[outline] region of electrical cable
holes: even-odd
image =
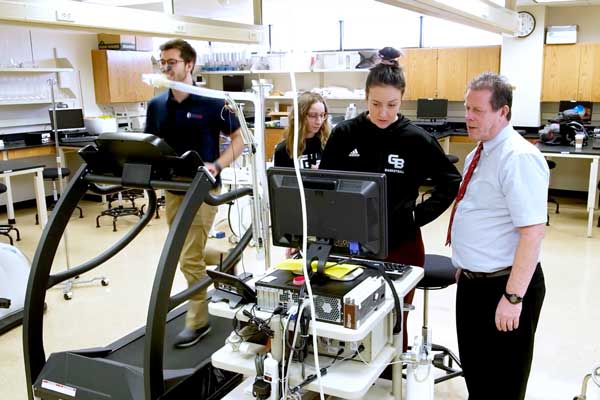
[[[299,127],[299,111],[296,81],[294,72],[290,70],[290,76],[292,89],[294,120],[294,127],[293,156],[294,168],[298,184],[301,203],[302,217],[302,250],[303,254],[307,255],[307,215],[306,200],[304,190],[304,186],[301,178],[298,149]],[[319,386],[320,399],[324,400],[324,393],[323,389],[317,349],[318,348],[316,326],[316,313],[311,313],[313,333],[313,348],[316,350],[313,352],[317,372],[316,376]],[[310,261],[305,256],[303,266],[303,272],[311,309],[315,311],[314,299],[308,270]]]

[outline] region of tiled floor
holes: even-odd
[[[594,228],[594,238],[585,238],[586,214],[583,203],[561,198],[561,214],[551,214],[551,225],[547,230],[542,259],[547,283],[547,294],[538,330],[533,369],[530,380],[527,399],[536,400],[571,399],[580,392],[582,377],[600,362],[600,256],[600,228]],[[47,295],[48,310],[45,317],[44,336],[46,354],[61,350],[106,345],[145,323],[148,301],[156,264],[167,232],[164,218],[151,221],[150,226],[128,247],[106,264],[89,274],[93,276],[104,274],[110,279],[110,286],[102,287],[99,283],[75,288],[73,300],[64,301],[61,289],[51,289]],[[123,235],[135,222],[135,217],[127,217],[118,221],[118,232],[113,232],[108,217],[101,222],[101,228],[96,228],[94,219],[104,206],[98,203],[85,202],[84,207],[85,219],[72,218],[68,231],[69,256],[72,265],[76,265],[101,251]],[[0,399],[22,400],[26,398],[26,392],[22,351],[21,328],[17,328],[0,337]],[[456,350],[454,322],[454,288],[450,287],[430,294],[430,325],[433,329],[434,341]],[[42,230],[33,225],[34,210],[17,211],[17,219],[23,238],[17,245],[28,257],[32,258]],[[448,212],[424,229],[427,252],[448,255],[449,251],[443,244],[448,217]],[[464,381],[460,378],[436,386],[436,399],[466,399]],[[417,293],[415,301],[416,309],[409,322],[409,338],[420,333],[422,293]],[[253,249],[249,249],[245,257],[245,265],[250,271],[261,267],[261,261],[257,260]],[[57,271],[65,267],[65,257],[61,246],[52,271]],[[600,389],[590,384],[587,399],[600,399]],[[186,283],[178,272],[173,287],[174,292],[181,290]],[[223,248],[230,247],[226,239],[212,239],[213,246]],[[274,249],[272,259],[277,260],[283,257],[282,249]]]

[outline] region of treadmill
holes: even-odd
[[[170,297],[179,256],[193,218],[202,203],[220,205],[252,193],[252,188],[243,188],[220,195],[209,194],[215,182],[197,153],[191,151],[179,156],[161,139],[153,135],[136,133],[106,133],[99,136],[93,145],[88,145],[79,151],[84,163],[70,181],[49,219],[35,253],[28,282],[24,309],[23,340],[28,398],[94,400],[98,399],[141,400],[194,398],[220,399],[242,380],[242,375],[216,369],[211,365],[210,358],[231,331],[231,321],[210,315],[211,332],[198,344],[185,349],[173,349],[174,336],[183,328],[186,308],[182,304],[192,295],[212,284],[209,277]],[[60,352],[51,354],[46,360],[43,342],[43,313],[46,291],[57,284],[94,269],[126,247],[152,219],[157,206],[156,189],[185,192],[184,200],[173,221],[160,256],[149,303],[146,326],[105,347]],[[101,194],[115,193],[127,188],[144,189],[148,195],[148,208],[136,225],[111,247],[84,263],[68,270],[49,275],[63,233],[78,202],[88,190]],[[222,272],[231,271],[252,237],[251,227],[221,264]]]

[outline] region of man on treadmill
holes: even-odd
[[[239,156],[243,148],[243,142],[237,118],[226,108],[223,100],[208,98],[171,89],[154,97],[148,104],[145,132],[161,137],[180,155],[189,150],[195,150],[203,159],[206,167],[217,179],[217,183],[213,191],[218,192],[220,185],[219,174],[222,168],[228,165]],[[209,231],[212,226],[218,207],[202,204],[193,221],[189,231],[180,256],[180,268],[190,286],[206,276],[205,248]],[[160,68],[168,79],[193,85],[192,73],[196,59],[196,52],[189,43],[181,39],[174,39],[160,45]],[[176,338],[175,347],[184,348],[195,344],[210,331],[206,291],[204,290],[190,298],[184,328]],[[166,192],[166,218],[170,226],[184,196],[182,192]],[[231,137],[231,144],[223,153],[219,155],[219,137],[221,133]]]

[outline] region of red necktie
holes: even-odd
[[[457,194],[451,214],[447,234],[446,246],[451,243],[451,230],[455,213],[457,208],[458,203],[461,201],[465,194],[467,186],[478,163],[480,158],[483,147],[483,142],[479,142],[477,149],[459,188],[458,194]]]

